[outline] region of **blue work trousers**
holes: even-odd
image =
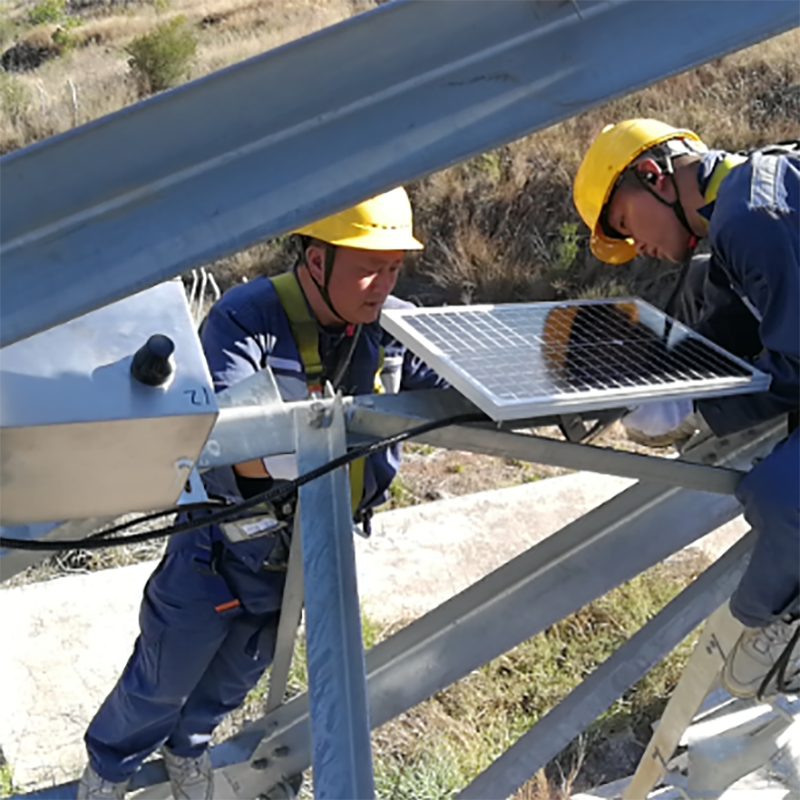
[[[736,495],[743,507],[745,520],[759,534],[748,566],[730,601],[731,613],[742,623],[751,627],[765,627],[784,615],[797,612],[800,589],[800,430],[796,430],[744,477],[737,488]]]
[[[207,748],[212,732],[225,715],[239,705],[272,661],[285,573],[265,571],[255,573],[224,550],[221,564],[213,563],[207,532],[187,535],[190,546],[178,547],[167,553],[146,586],[140,612],[140,634],[122,676],[90,724],[85,737],[91,765],[106,780],[120,782],[129,779],[148,756],[164,743],[178,756],[197,757]]]
[[[751,627],[765,627],[785,614],[797,612],[800,577],[800,448],[796,430],[740,482],[736,495],[744,509],[745,519],[759,535],[748,567],[730,602],[731,611],[738,620]],[[726,276],[712,270],[713,265],[708,256],[694,256],[682,290],[676,298],[675,316],[739,357],[752,358],[762,350],[757,320],[729,287]],[[718,323],[714,331],[707,330],[700,322],[708,305],[715,306]]]

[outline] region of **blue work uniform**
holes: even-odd
[[[706,283],[707,300],[702,318],[694,327],[714,341],[724,342],[731,337],[724,329],[730,320],[730,288],[740,297],[758,321],[758,333],[763,350],[753,361],[754,366],[772,376],[768,392],[696,401],[696,407],[716,435],[722,436],[800,409],[800,166],[797,156],[756,153],[730,170],[721,183],[715,200],[699,211],[708,219],[713,281]],[[764,627],[785,614],[797,611],[800,586],[800,433],[796,429],[742,480],[735,494],[744,507],[745,518],[759,536],[748,567],[731,600],[731,611],[738,620],[751,627]],[[726,154],[714,150],[702,158],[698,173],[699,190],[703,192]],[[721,275],[729,286],[719,287]]]
[[[133,653],[118,682],[90,724],[85,739],[92,768],[107,781],[122,782],[131,777],[145,758],[162,744],[181,757],[198,757],[208,745],[214,728],[228,712],[239,706],[272,660],[284,584],[286,552],[278,537],[267,536],[231,545],[217,525],[171,537],[164,557],[146,585],[140,612],[140,631]],[[201,330],[201,340],[217,393],[269,366],[285,401],[307,397],[305,369],[288,320],[271,280],[261,277],[227,291],[211,310]],[[364,325],[339,388],[349,395],[373,393],[383,353],[402,361],[400,388],[408,390],[442,387],[445,383],[428,367],[375,324]],[[358,512],[382,503],[399,464],[399,447],[370,455],[364,467],[364,489]],[[230,466],[207,472],[202,478],[209,492],[235,500],[246,494]],[[345,330],[319,327],[319,355],[325,369],[349,345]],[[409,305],[390,297],[384,307]]]

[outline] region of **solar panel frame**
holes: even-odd
[[[381,325],[495,421],[501,421],[633,406],[667,399],[716,397],[767,390],[771,378],[637,297],[579,301],[383,309]],[[604,314],[608,339],[553,346],[543,340],[544,320],[575,314],[595,316],[595,326]],[[616,359],[617,375],[605,374],[606,387],[564,388],[565,383],[552,368],[554,355],[568,357],[569,348],[583,354],[583,367],[591,366],[592,380],[606,367],[601,361],[602,354]],[[632,370],[634,360],[624,362],[632,347],[640,359],[662,358],[664,364],[679,359],[683,377],[646,383],[646,378],[635,375],[621,378],[620,366]],[[550,390],[521,394],[510,389],[498,392],[498,384],[509,386],[515,382],[522,387],[538,383]],[[621,335],[617,323],[621,308],[631,318]],[[717,363],[716,377],[685,377],[689,372],[698,375],[713,372]],[[591,383],[579,366],[576,382]],[[679,348],[691,349],[695,362],[689,361]],[[639,381],[640,386],[620,385],[624,380]],[[520,371],[521,364],[534,360],[528,371]],[[518,364],[509,364],[509,357],[516,355]],[[610,313],[617,322],[607,325]],[[522,321],[516,328],[507,322]],[[664,352],[654,352],[660,346]]]

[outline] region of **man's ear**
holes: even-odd
[[[665,176],[660,166],[655,160],[648,158],[636,164],[636,170],[639,177],[644,183],[656,188],[660,188]]]
[[[316,282],[322,284],[324,281],[325,250],[320,246],[315,244],[310,244],[305,251],[305,262],[312,277]]]

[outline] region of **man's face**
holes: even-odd
[[[687,254],[689,245],[689,234],[680,222],[673,209],[659,200],[643,187],[622,186],[614,194],[608,208],[608,222],[612,228],[624,236],[632,238],[638,253],[661,259],[667,259],[674,262],[681,262]],[[669,203],[675,199],[672,187],[667,185],[668,178],[662,174],[651,189]]]
[[[394,288],[404,256],[404,251],[378,251],[357,249],[348,247],[338,247],[328,288],[332,304],[345,320],[354,324],[367,324],[376,321],[384,302]]]

